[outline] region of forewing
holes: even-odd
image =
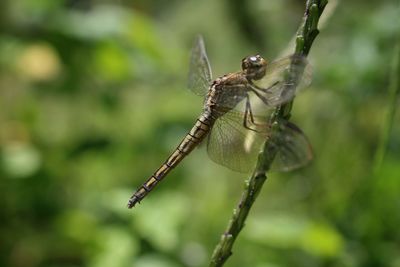
[[[309,163],[313,157],[313,154],[311,146],[307,138],[303,132],[295,125],[290,122],[279,124],[279,129],[277,134],[270,141],[277,149],[277,153],[271,166],[271,170],[276,171],[288,171],[299,168]]]
[[[264,78],[258,81],[253,81],[254,85],[263,90],[257,90],[267,101],[269,106],[275,107],[292,100],[296,93],[305,88],[311,83],[312,73],[311,67],[307,60],[304,56],[292,55],[274,61],[268,64]]]
[[[231,169],[235,171],[247,173],[254,169],[258,153],[260,150],[261,146],[268,136],[268,128],[266,124],[261,124],[266,122],[266,118],[260,117],[256,117],[255,119],[259,126],[254,126],[258,132],[244,128],[243,123],[244,115],[238,112],[230,111],[223,116],[217,119],[208,137],[207,146],[207,151],[210,158],[215,162]]]
[[[188,88],[197,95],[204,96],[207,92],[209,85],[210,87],[212,77],[210,64],[207,56],[205,48],[204,41],[200,34],[196,39],[194,45],[192,49],[190,64],[189,68],[188,83]]]

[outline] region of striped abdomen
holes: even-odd
[[[135,192],[129,200],[128,204],[128,208],[132,208],[135,204],[141,201],[173,168],[177,166],[182,159],[187,155],[202,141],[209,131],[214,121],[209,115],[203,114],[197,120],[194,126],[178,146],[175,150],[153,175]]]

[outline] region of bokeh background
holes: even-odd
[[[201,110],[202,100],[186,90],[190,47],[197,33],[204,34],[214,77],[239,69],[241,59],[249,54],[260,53],[272,60],[293,44],[291,40],[299,25],[304,8],[304,1],[229,0],[181,1],[142,0],[138,1],[86,0],[1,0],[0,8],[0,266],[25,267],[125,267],[146,267],[205,266],[240,197],[246,175],[235,173],[208,160],[205,148],[197,149],[144,201],[133,210],[126,209],[126,202],[131,194],[165,159],[192,125]],[[345,266],[400,266],[400,132],[398,102],[383,161],[375,160],[388,106],[393,99],[388,94],[390,67],[400,23],[397,1],[332,1],[328,4],[320,34],[311,49],[310,56],[314,71],[313,85],[296,98],[292,119],[306,132],[313,145],[316,158],[308,167],[289,173],[271,173],[226,266],[282,267]]]

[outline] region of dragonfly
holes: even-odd
[[[312,152],[310,144],[303,132],[295,125],[288,122],[280,123],[276,134],[271,138],[273,124],[268,120],[276,107],[292,100],[296,93],[310,84],[311,80],[311,69],[305,57],[297,55],[290,55],[268,63],[260,54],[243,57],[240,71],[227,74],[212,80],[211,68],[207,55],[203,38],[198,36],[193,46],[190,63],[188,88],[197,95],[204,97],[203,111],[196,121],[193,126],[170,156],[166,160],[131,197],[128,202],[128,208],[132,208],[150,193],[159,182],[201,143],[206,143],[208,156],[215,162],[238,172],[249,172],[254,168],[258,154],[263,143],[267,140],[273,142],[277,151],[271,170],[288,171],[305,165],[312,159]]]

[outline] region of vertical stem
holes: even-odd
[[[388,90],[389,98],[389,103],[387,108],[379,141],[374,160],[374,167],[373,171],[376,176],[379,171],[385,155],[390,133],[392,128],[394,116],[396,109],[397,96],[399,95],[400,91],[400,86],[399,82],[400,70],[399,66],[400,64],[400,39],[398,36],[397,41],[395,46],[394,53],[393,61],[391,67],[390,79],[389,84]]]
[[[234,243],[242,228],[244,227],[246,219],[252,206],[261,190],[264,183],[267,178],[266,173],[269,169],[277,152],[276,147],[267,141],[259,155],[257,165],[251,177],[246,182],[246,187],[242,194],[241,199],[231,218],[225,231],[215,249],[211,258],[210,267],[216,267],[223,266],[226,261],[232,253],[232,248]],[[308,0],[302,22],[297,34],[295,52],[304,56],[307,56],[313,42],[319,32],[317,27],[319,19],[328,1],[326,0]],[[294,102],[292,101],[277,108],[272,118],[273,121],[282,120],[289,120],[291,111]]]

